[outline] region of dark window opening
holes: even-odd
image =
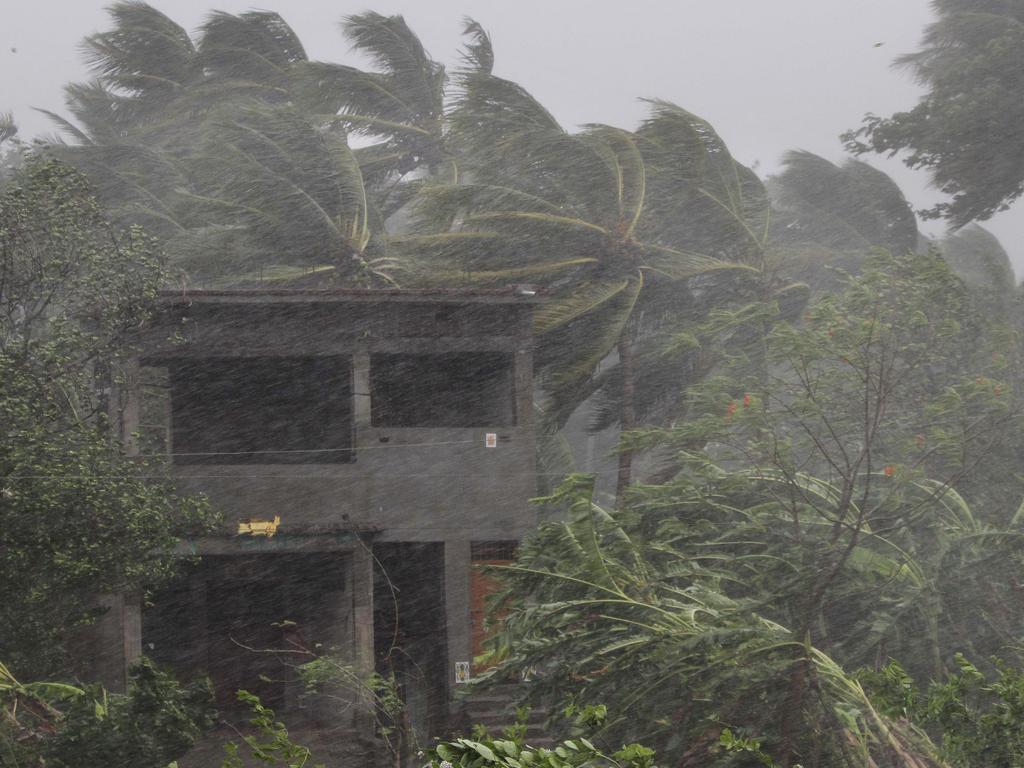
[[[352,460],[352,417],[351,360],[346,357],[322,357],[314,358],[213,358],[183,361],[170,365],[171,387],[172,439],[175,464],[304,463],[344,463]]]
[[[295,668],[296,659],[312,658],[319,648],[333,648],[343,655],[350,652],[346,629],[349,623],[348,560],[337,553],[310,552],[299,554],[265,554],[238,556],[206,556],[178,579],[154,593],[143,615],[142,639],[144,652],[159,664],[170,667],[183,680],[208,676],[213,683],[218,709],[234,713],[241,708],[236,695],[239,688],[250,691],[275,710],[294,711],[303,706],[307,691]]]
[[[370,381],[373,427],[441,427],[464,428],[513,426],[516,421],[512,359],[510,354],[498,352],[474,352],[427,355],[405,354],[371,354]]]

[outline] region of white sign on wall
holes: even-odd
[[[470,663],[467,661],[455,661],[455,683],[458,684],[468,683],[470,678]]]

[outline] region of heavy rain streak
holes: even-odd
[[[1024,765],[1024,325],[1021,197],[1024,177],[1024,0],[777,0],[773,3],[383,1],[377,9],[301,0],[257,10],[232,0],[221,11],[200,0],[50,0],[0,10],[0,768],[1012,768]]]

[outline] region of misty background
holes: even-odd
[[[891,68],[895,57],[916,50],[924,27],[934,19],[928,0],[779,0],[770,4],[753,0],[725,0],[712,4],[690,0],[635,0],[627,5],[593,0],[420,0],[339,3],[320,0],[256,3],[245,0],[154,0],[150,3],[189,30],[196,30],[212,9],[235,13],[253,9],[278,11],[300,36],[310,58],[366,66],[342,38],[339,23],[343,16],[370,9],[386,15],[402,14],[435,59],[456,66],[463,16],[472,16],[490,32],[495,48],[495,74],[520,83],[567,128],[597,122],[633,129],[645,113],[642,97],[670,100],[712,122],[736,158],[765,177],[777,171],[782,154],[789,149],[806,149],[837,163],[846,159],[838,135],[859,125],[865,112],[886,115],[913,107],[921,90],[907,72]],[[1,18],[0,110],[12,110],[23,138],[54,134],[53,124],[33,107],[65,114],[62,89],[66,83],[88,78],[78,47],[84,36],[110,27],[103,0],[47,0],[4,4]],[[899,160],[865,154],[860,159],[891,175],[917,210],[933,204],[942,197],[929,187],[926,173],[908,170]],[[1024,207],[1020,204],[982,224],[998,237],[1012,259],[1017,275],[1024,274]],[[940,236],[945,224],[929,221],[920,225],[925,235]]]

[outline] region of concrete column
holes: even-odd
[[[352,607],[351,611],[353,631],[352,642],[352,657],[354,669],[360,680],[367,681],[375,670],[373,611],[373,584],[374,564],[369,542],[359,540],[351,558],[351,585]],[[374,728],[375,705],[371,691],[362,691],[361,711],[356,715],[356,725],[368,739],[373,736]]]
[[[141,617],[141,600],[139,595],[119,593],[101,595],[96,602],[105,610],[91,629],[92,641],[94,645],[94,658],[92,668],[96,681],[112,692],[123,692],[127,689],[128,669],[142,656]]]
[[[534,383],[532,350],[527,347],[516,350],[514,361],[514,371],[516,410],[516,422],[519,427],[531,427],[534,421],[533,406],[533,389]]]
[[[447,540],[445,544],[444,557],[445,599],[448,657],[447,683],[450,694],[454,694],[456,662],[472,662],[472,656],[470,588],[471,546],[469,540]],[[449,695],[449,710],[454,709],[454,695]]]
[[[359,347],[352,354],[352,387],[354,403],[353,420],[357,436],[360,430],[368,429],[371,425],[370,370],[370,355],[366,347]]]
[[[141,388],[140,367],[136,357],[120,365],[111,384],[110,406],[112,411],[111,416],[118,437],[124,444],[129,455],[138,455],[137,433],[139,429]]]
[[[141,658],[142,654],[142,599],[140,594],[136,593],[123,595],[122,643],[125,669],[125,683],[127,686],[127,670]]]

